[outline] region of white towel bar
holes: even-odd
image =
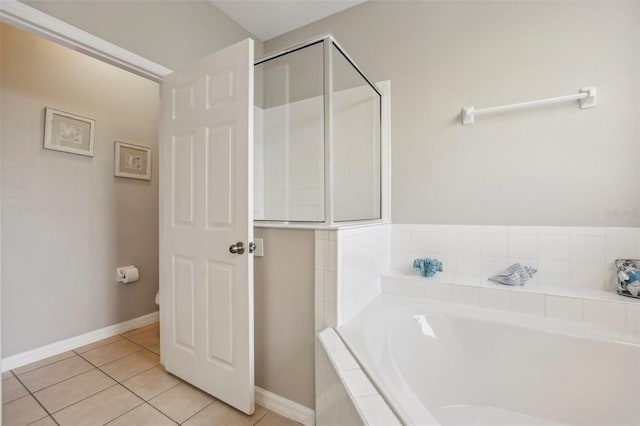
[[[489,108],[476,109],[472,106],[462,108],[462,125],[474,124],[475,115],[488,114],[512,110],[515,110],[544,105],[577,100],[580,101],[579,107],[582,109],[592,108],[596,106],[596,87],[586,87],[579,90],[577,94],[539,100]]]

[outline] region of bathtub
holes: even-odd
[[[381,295],[351,321],[337,330],[349,350],[399,420],[409,425],[636,425],[640,424],[640,339],[637,334],[564,321],[480,308],[387,295]]]

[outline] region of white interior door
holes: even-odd
[[[160,305],[161,361],[168,371],[221,400],[248,414],[254,413],[254,350],[253,255],[249,253],[249,243],[253,240],[252,171],[253,106],[253,40],[247,39],[207,57],[187,68],[168,75],[161,84],[162,105],[160,155]],[[232,253],[229,248],[240,241],[246,248]]]

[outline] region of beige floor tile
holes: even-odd
[[[93,366],[79,356],[75,355],[74,356],[23,374],[18,376],[23,383],[31,392],[35,392],[49,386],[90,370],[94,368]]]
[[[82,356],[94,365],[101,366],[143,349],[142,347],[125,339],[124,340],[109,344],[93,350],[83,353]]]
[[[211,396],[190,385],[185,383],[181,383],[172,388],[148,402],[157,408],[176,422],[181,423],[215,400]]]
[[[29,426],[57,426],[57,424],[51,416],[48,416],[35,422],[30,424]]]
[[[261,418],[267,414],[267,410],[262,406],[256,405],[254,414],[249,416],[219,401],[216,401],[211,404],[184,423],[185,426],[251,426],[257,423]]]
[[[15,377],[11,371],[6,371],[2,373],[2,380],[4,380]]]
[[[58,411],[79,401],[105,389],[117,383],[105,374],[97,369],[94,369],[87,372],[37,392],[34,395],[47,410],[51,413]]]
[[[147,349],[159,355],[160,355],[160,345],[159,343],[148,347]]]
[[[62,360],[70,358],[76,355],[73,351],[68,351],[39,361],[14,369],[13,372],[18,375],[55,363]]]
[[[140,333],[150,330],[159,328],[159,324],[158,322],[154,322],[154,323],[149,324],[129,331],[124,333],[121,333],[122,336],[127,337],[133,336]]]
[[[135,376],[121,383],[139,396],[145,400],[151,399],[181,382],[178,378],[166,372],[166,370],[160,365]]]
[[[156,354],[146,350],[139,351],[113,362],[104,365],[100,367],[103,371],[116,380],[120,382],[160,364],[160,357]]]
[[[2,426],[9,426],[28,425],[48,415],[45,411],[32,396],[28,395],[6,404],[2,408]]]
[[[79,426],[102,425],[116,418],[139,405],[143,403],[143,401],[120,385],[115,385],[103,391],[79,402],[52,415],[58,423],[63,426]]]
[[[271,411],[268,411],[266,415],[258,422],[256,426],[299,426],[300,423],[282,416],[278,414]]]
[[[139,406],[118,418],[107,424],[110,426],[165,426],[176,425],[176,423],[147,403]]]
[[[147,347],[154,345],[159,343],[160,339],[159,330],[160,329],[156,328],[128,337],[132,341],[142,346]]]
[[[119,335],[115,335],[86,345],[74,349],[75,352],[80,353],[84,353],[89,351],[118,341],[123,340],[123,337]]]
[[[9,402],[13,401],[26,395],[29,393],[27,390],[20,382],[17,378],[13,377],[2,381],[2,403],[5,404]]]

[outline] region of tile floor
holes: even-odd
[[[38,426],[62,425],[81,426],[87,425],[158,426],[181,424],[191,426],[207,425],[276,426],[291,426],[299,424],[257,405],[253,416],[247,416],[166,372],[160,363],[159,350],[159,328],[157,322],[119,335],[108,338],[2,374],[2,425],[7,426],[29,425]]]

